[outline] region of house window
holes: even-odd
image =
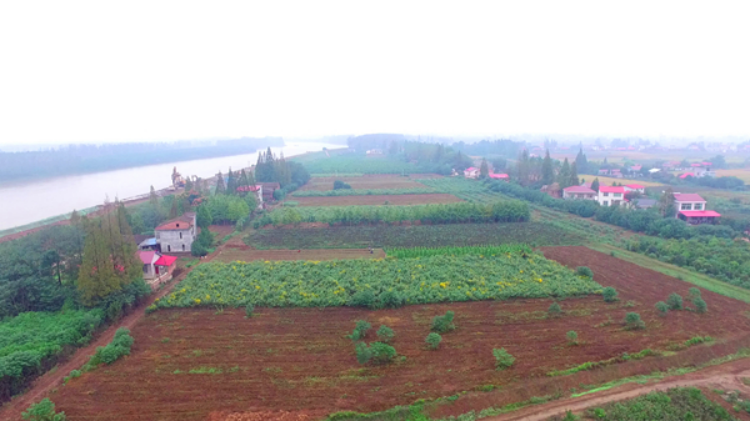
[[[179,232],[179,238],[182,239],[183,235],[183,233],[181,232]]]
[[[608,197],[609,195],[609,193],[608,192],[604,192],[603,195],[604,197]]]
[[[185,246],[186,245],[182,244],[182,251],[185,251]]]
[[[149,271],[148,265],[146,264],[144,264],[143,267],[143,271],[144,273],[148,273]]]
[[[171,245],[167,245],[168,252],[171,252]]]
[[[682,203],[680,209],[681,210],[691,210],[692,208],[692,204],[690,203]]]
[[[614,193],[614,197],[618,198],[621,197],[622,194],[620,193]]]
[[[703,204],[701,203],[695,203],[694,206],[694,210],[702,210],[703,208]]]

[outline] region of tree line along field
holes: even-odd
[[[246,246],[227,246],[214,257],[213,261],[228,263],[239,261],[290,261],[300,260],[307,261],[319,261],[349,259],[372,259],[385,258],[386,254],[382,249],[345,249],[308,249],[286,250],[261,250],[251,249]]]
[[[343,226],[299,229],[277,229],[255,230],[243,238],[245,243],[257,249],[322,249],[327,248],[406,247],[469,246],[514,243],[527,243],[533,245],[555,246],[560,245],[580,245],[585,239],[572,231],[560,229],[548,223],[535,221],[534,222],[482,224],[448,225],[374,226]]]
[[[204,307],[160,310],[149,315],[132,330],[135,340],[132,356],[73,380],[50,396],[60,410],[71,419],[191,419],[222,418],[231,413],[272,415],[284,411],[287,419],[322,419],[336,411],[374,412],[398,405],[460,394],[432,411],[431,417],[441,418],[550,395],[621,378],[707,361],[750,344],[748,336],[737,340],[737,334],[750,328],[746,305],[733,299],[703,291],[702,295],[708,304],[708,312],[672,311],[664,317],[658,315],[653,304],[672,291],[687,297],[690,284],[582,247],[543,248],[545,255],[570,266],[587,265],[594,271],[594,279],[602,285],[616,287],[621,300],[607,304],[599,294],[561,300],[562,316],[549,315],[550,298],[413,305],[390,309],[370,310],[359,307],[307,308],[257,308],[254,315],[246,319],[244,309]],[[352,341],[346,337],[359,319],[369,321],[373,328],[364,339],[374,341],[374,332],[382,323],[396,331],[392,344],[402,357],[387,365],[358,365]],[[433,317],[454,310],[456,330],[444,333],[438,350],[429,350],[424,343]],[[639,352],[651,348],[653,355],[563,375],[550,377],[549,373]],[[511,368],[496,372],[492,348],[505,348],[517,359]],[[639,312],[647,326],[642,330],[624,330],[621,321],[628,312]],[[684,342],[698,336],[712,336],[716,342],[689,346]],[[578,333],[579,345],[569,345],[565,334],[572,329]]]
[[[378,195],[366,195],[332,196],[300,197],[294,197],[293,201],[298,203],[299,206],[323,207],[330,206],[374,205],[410,205],[433,204],[440,204],[461,202],[462,200],[451,194],[433,193],[427,193],[423,194],[400,194]]]

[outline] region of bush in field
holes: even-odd
[[[382,293],[377,304],[377,308],[397,308],[402,306],[405,304],[405,300],[403,296],[398,293],[389,290]]]
[[[702,298],[702,296],[701,291],[697,288],[693,287],[689,289],[689,299],[693,300],[697,298]]]
[[[390,328],[384,325],[381,325],[381,326],[376,333],[376,334],[381,341],[385,343],[390,343],[394,337],[395,335],[394,331]]]
[[[693,304],[695,305],[697,313],[705,313],[707,310],[707,304],[702,298],[698,297],[693,299]]]
[[[613,287],[607,287],[603,289],[603,297],[605,302],[613,302],[617,300],[617,296],[618,294],[615,288]]]
[[[253,304],[247,304],[245,308],[246,318],[251,318],[254,311],[255,308]]]
[[[371,324],[363,320],[356,321],[355,330],[347,337],[355,341],[359,340],[365,337],[367,332],[371,328]]]
[[[453,323],[454,315],[454,311],[447,311],[445,315],[433,317],[431,332],[432,331],[439,333],[444,333],[455,329],[455,324]]]
[[[345,189],[351,189],[351,186],[343,181],[337,180],[335,182],[334,180],[333,188],[334,190]]]
[[[370,351],[372,358],[373,362],[377,364],[385,364],[390,362],[397,354],[395,348],[387,344],[380,342],[375,342],[370,344]]]
[[[356,358],[357,358],[358,363],[365,365],[372,357],[372,353],[371,351],[364,342],[360,342],[355,345]]]
[[[30,421],[66,421],[65,412],[55,413],[55,405],[48,397],[37,403],[32,404],[27,410],[28,411],[22,413],[23,420]]]
[[[680,295],[676,293],[671,293],[673,294],[670,294],[667,300],[667,306],[668,304],[670,310],[682,310],[683,308],[683,299]]]
[[[567,332],[566,337],[567,339],[569,344],[573,345],[577,345],[578,343],[577,338],[578,340],[578,335],[576,331],[572,331]]]
[[[634,312],[631,312],[626,315],[625,319],[626,329],[641,329],[645,328],[645,322],[642,321],[640,315]]]
[[[557,317],[561,315],[562,315],[562,310],[560,306],[557,302],[553,302],[548,309],[548,314],[549,312],[550,316]]]
[[[442,337],[437,333],[431,332],[431,333],[427,335],[426,340],[425,340],[428,345],[429,348],[434,350],[438,348],[441,341],[442,341]]]
[[[123,356],[129,355],[134,339],[130,336],[130,332],[127,328],[121,327],[116,332],[112,341],[107,345],[103,347],[97,347],[96,351],[87,364],[88,369],[92,369],[103,363],[108,365],[114,362],[118,359]]]
[[[658,311],[661,316],[666,316],[669,310],[669,309],[668,305],[664,302],[662,301],[658,301],[655,306],[657,311]]]
[[[582,266],[580,266],[576,268],[576,274],[580,276],[585,276],[591,278],[593,278],[593,271],[588,267]]]
[[[516,359],[503,348],[500,349],[493,349],[493,354],[496,360],[496,370],[500,370],[508,368],[513,365]]]
[[[353,295],[350,301],[351,306],[364,307],[369,308],[373,308],[375,303],[375,296],[373,292],[369,290],[363,290],[359,291]]]

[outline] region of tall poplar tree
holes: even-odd
[[[570,183],[570,178],[571,174],[570,165],[566,157],[559,172],[558,177],[558,182],[562,190],[570,186],[569,181]]]
[[[226,193],[226,188],[225,186],[223,174],[219,172],[217,177],[217,181],[215,193],[217,195]]]
[[[480,166],[480,170],[479,177],[481,178],[485,178],[489,177],[489,169],[488,164],[485,158],[483,158],[483,159]]]
[[[547,150],[543,161],[542,168],[542,183],[545,185],[551,185],[554,181],[554,171],[551,158],[548,150]]]
[[[230,195],[235,195],[237,186],[236,179],[234,174],[232,171],[231,167],[230,167],[228,172],[226,188],[226,193]]]
[[[580,182],[578,176],[577,165],[575,160],[570,166],[570,172],[569,185],[567,186],[576,186],[580,184]]]
[[[596,192],[600,191],[599,190],[600,183],[598,177],[594,179],[594,180],[591,184],[591,189]]]

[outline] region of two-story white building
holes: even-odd
[[[600,186],[597,199],[600,205],[605,206],[623,205],[627,202],[625,198],[626,189],[622,186]]]
[[[722,215],[716,211],[706,210],[706,205],[707,201],[697,194],[688,193],[684,194],[680,193],[674,193],[675,205],[676,213],[675,217],[687,222],[689,224],[715,224]]]
[[[162,224],[155,229],[155,238],[162,252],[190,252],[192,243],[197,236],[196,231],[196,213],[185,213],[185,214]]]

